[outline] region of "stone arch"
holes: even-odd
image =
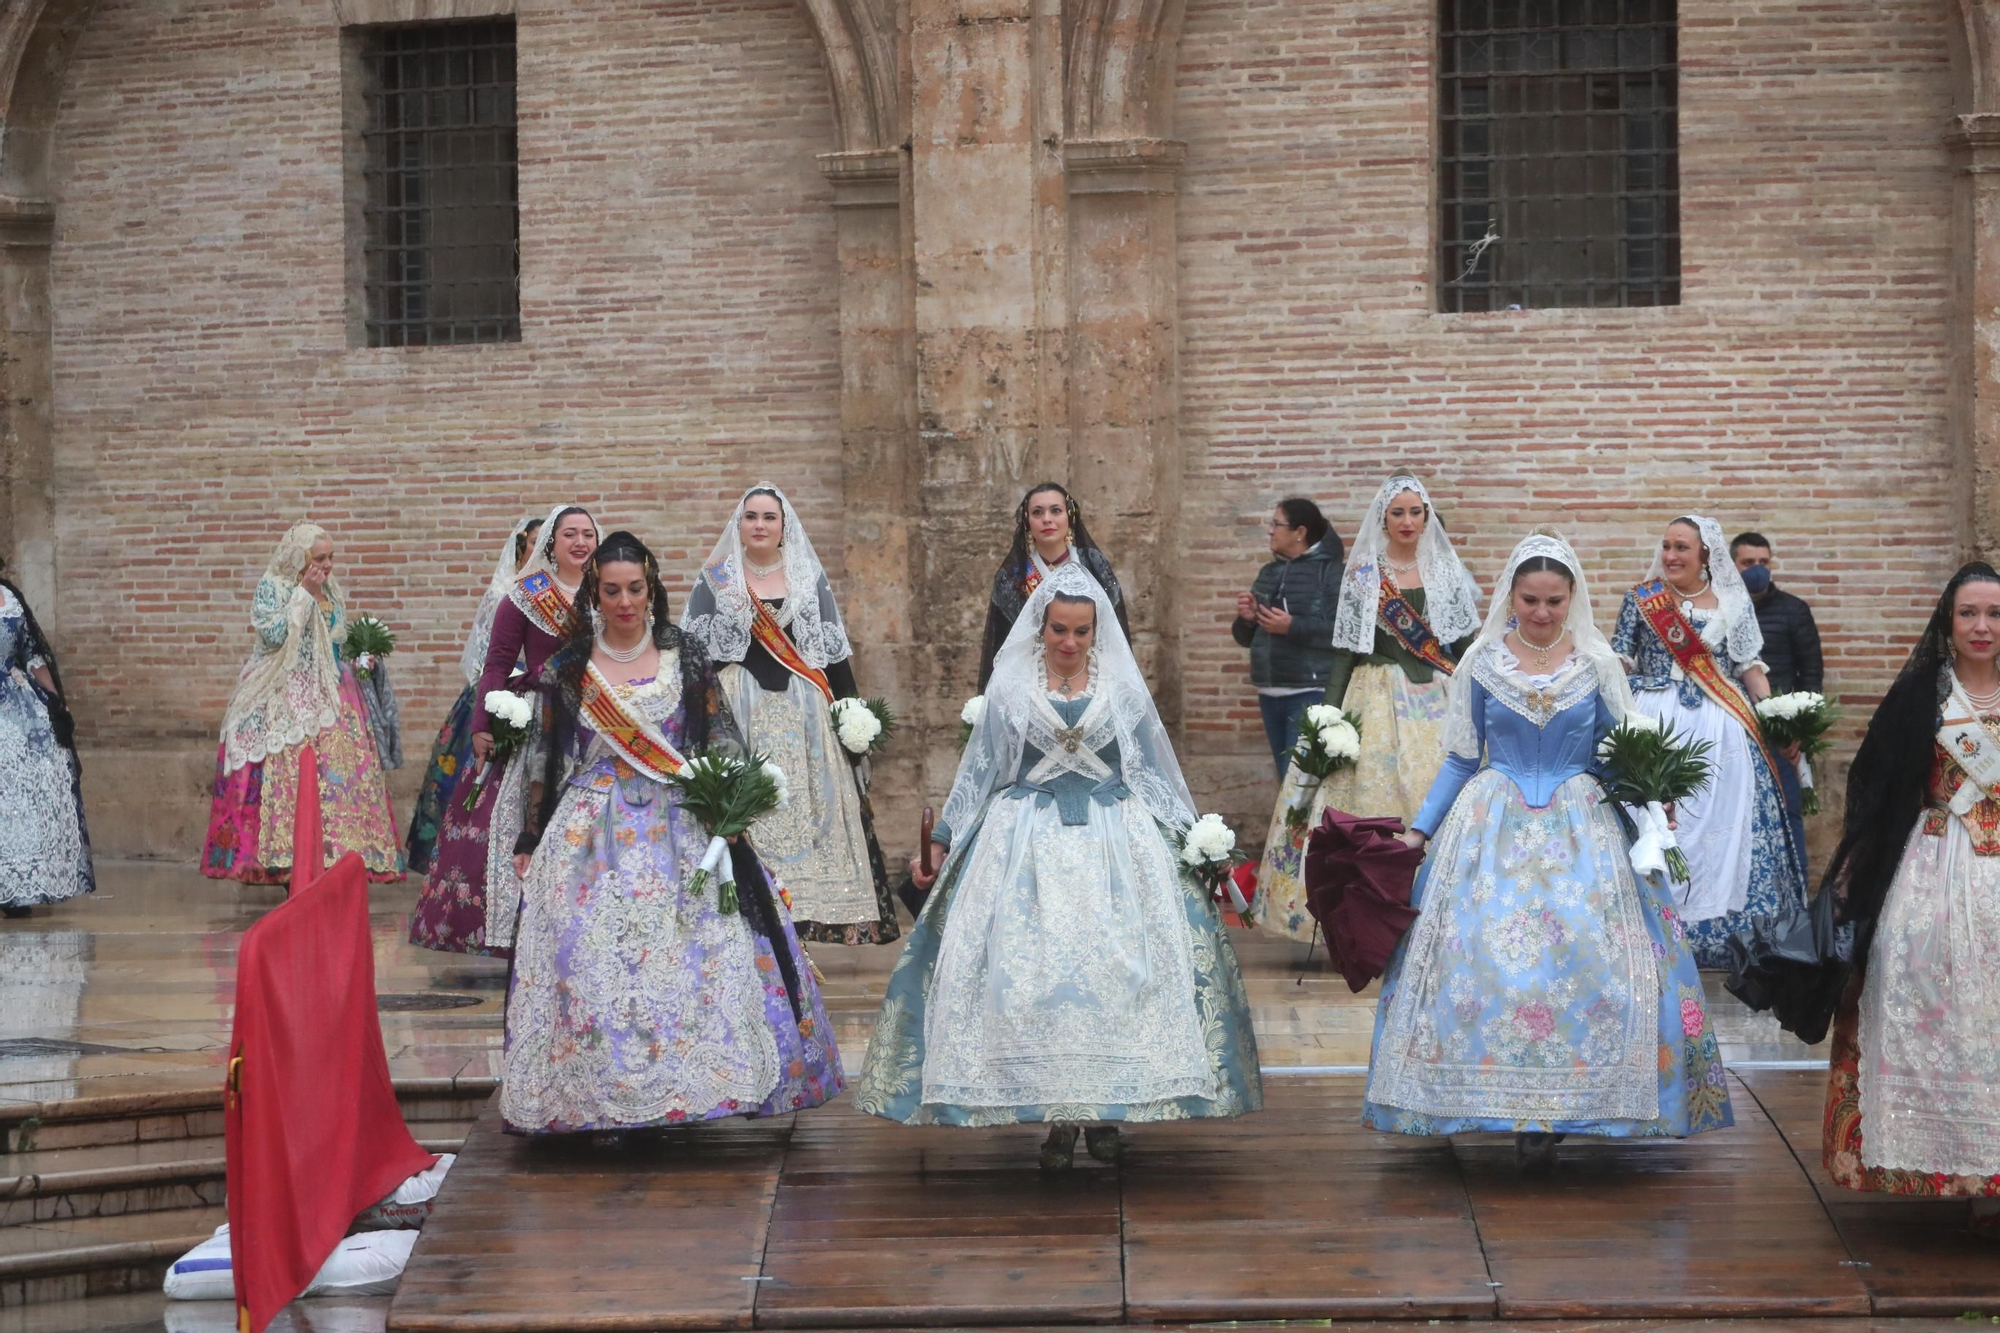
[[[1065,20],[1064,65],[1066,136],[1073,140],[1120,140],[1170,137],[1172,129],[1173,78],[1184,0],[1083,0],[1070,6]]]
[[[845,152],[865,152],[890,148],[902,140],[896,21],[892,0],[799,0],[821,42],[832,87],[838,150]]]

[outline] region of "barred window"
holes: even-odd
[[[1441,0],[1440,99],[1440,310],[1483,311],[1513,307],[1648,306],[1679,303],[1680,292],[1676,0]]]
[[[514,21],[509,19],[359,29],[355,73],[361,82],[361,214],[366,343],[376,347],[511,341],[520,338]]]

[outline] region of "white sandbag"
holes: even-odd
[[[433,1167],[410,1176],[389,1195],[356,1217],[352,1229],[357,1231],[412,1229],[422,1228],[433,1201],[455,1160],[455,1154],[443,1154]]]
[[[375,1231],[342,1239],[302,1295],[306,1297],[342,1297],[392,1294],[419,1236],[413,1231]],[[228,1229],[227,1224],[169,1268],[164,1283],[165,1296],[174,1300],[232,1300],[234,1295]]]

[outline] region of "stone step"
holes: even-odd
[[[237,1333],[232,1301],[170,1302],[157,1289],[149,1292],[47,1303],[18,1308],[0,1308],[0,1333]],[[266,1333],[384,1333],[391,1298],[385,1297],[299,1300],[278,1313]]]
[[[0,1308],[157,1290],[171,1262],[208,1237],[226,1221],[225,1209],[215,1205],[121,1216],[85,1218],[0,1228]]]
[[[219,1080],[214,1087],[112,1095],[41,1103],[21,1102],[0,1104],[0,1172],[17,1176],[12,1160],[17,1154],[64,1149],[217,1137],[224,1133],[222,1091]],[[492,1076],[464,1078],[420,1078],[395,1080],[395,1088],[406,1121],[417,1127],[428,1122],[460,1122],[473,1120],[498,1085]]]
[[[0,1176],[0,1228],[94,1217],[107,1217],[219,1205],[224,1202],[225,1143],[217,1136],[32,1151],[0,1159],[0,1167],[14,1173]],[[411,1124],[420,1143],[431,1152],[457,1152],[472,1122],[428,1120]]]

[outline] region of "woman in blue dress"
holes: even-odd
[[[1625,825],[1590,770],[1598,743],[1633,707],[1621,664],[1594,626],[1582,566],[1565,540],[1540,531],[1515,548],[1485,625],[1454,678],[1445,738],[1447,758],[1405,841],[1430,850],[1414,892],[1420,913],[1385,972],[1363,1119],[1372,1128],[1417,1135],[1513,1131],[1523,1165],[1547,1165],[1561,1135],[1684,1136],[1732,1124],[1722,1062],[1706,1014],[1699,974],[1675,911],[1661,885],[1634,875]]]
[[[1791,761],[1769,750],[1752,709],[1772,691],[1760,656],[1764,639],[1746,588],[1728,552],[1720,524],[1711,518],[1684,515],[1668,524],[1646,580],[1625,595],[1612,639],[1631,676],[1630,685],[1640,710],[1668,724],[1683,738],[1709,743],[1713,770],[1708,786],[1679,805],[1677,838],[1692,871],[1676,901],[1701,967],[1728,967],[1727,940],[1787,908],[1805,904],[1807,876],[1803,850],[1795,841],[1777,765]]]
[[[1119,1123],[1241,1115],[1262,1105],[1256,1045],[1236,957],[1208,896],[1181,873],[1175,845],[1196,816],[1177,761],[1105,590],[1080,561],[1055,565],[1031,594],[996,656],[984,713],[967,745],[933,840],[943,863],[891,979],[855,1093],[858,1110],[903,1123],[969,1127],[1032,1123],[1052,1126],[1041,1153],[1045,1170],[1068,1168],[1081,1124],[1091,1156],[1112,1161],[1122,1153]],[[933,881],[912,865],[919,888]]]
[[[0,911],[9,917],[25,917],[34,905],[48,904],[93,891],[94,876],[73,745],[73,725],[66,706],[53,653],[19,589],[10,580],[0,579]]]

